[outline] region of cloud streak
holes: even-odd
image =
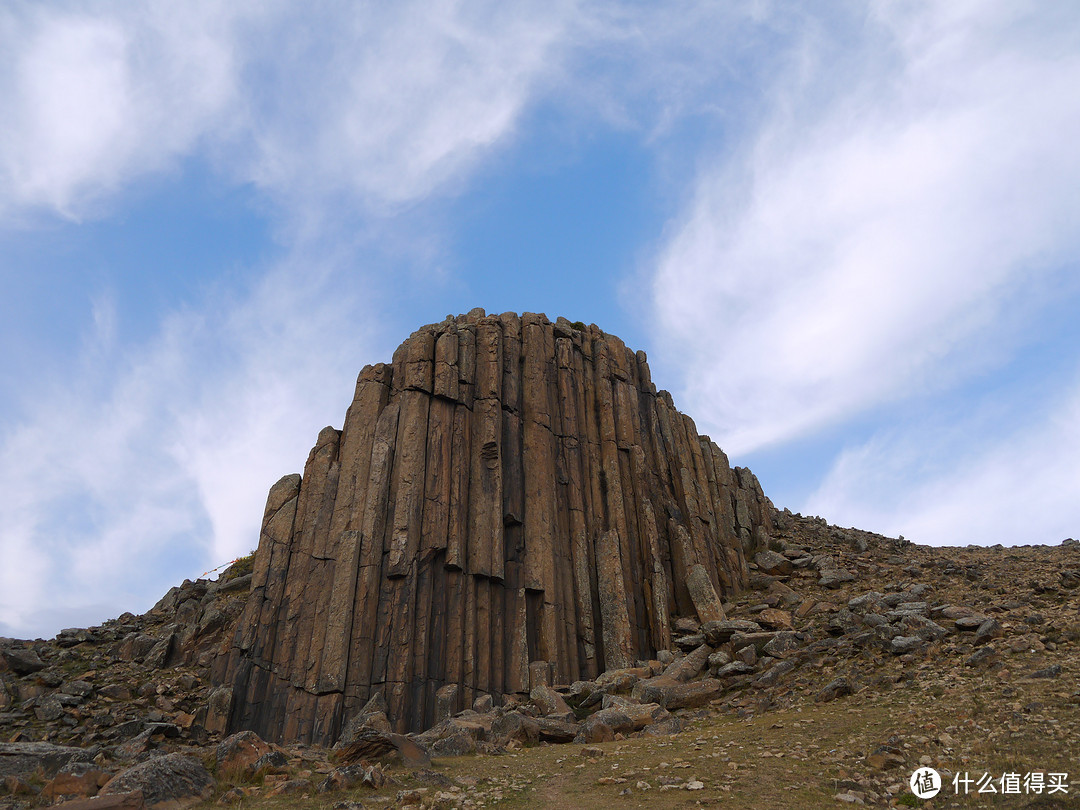
[[[320,425],[339,422],[356,373],[394,335],[373,336],[383,323],[378,302],[392,284],[393,259],[372,249],[382,239],[400,239],[412,251],[419,240],[403,222],[410,208],[449,191],[510,136],[535,84],[544,80],[570,6],[556,3],[503,6],[446,4],[328,4],[301,12],[284,4],[110,4],[88,13],[82,5],[18,6],[0,11],[0,108],[0,226],[18,230],[58,216],[71,221],[107,216],[141,180],[179,172],[188,158],[207,161],[232,183],[253,185],[276,221],[281,255],[238,280],[216,282],[193,300],[155,313],[161,326],[139,346],[116,342],[125,317],[106,292],[89,304],[82,340],[60,377],[20,380],[23,419],[7,415],[0,442],[4,558],[18,562],[0,570],[0,629],[21,634],[54,634],[59,621],[84,624],[151,605],[172,583],[253,548],[266,490],[281,474],[299,469]]]
[[[4,490],[4,556],[19,562],[0,571],[0,621],[25,633],[56,633],[55,614],[40,614],[43,605],[74,616],[85,605],[96,605],[98,615],[81,619],[98,621],[126,610],[146,610],[172,583],[254,549],[265,492],[281,474],[299,469],[320,425],[339,421],[361,359],[372,354],[371,309],[351,291],[336,289],[338,267],[306,275],[285,259],[249,290],[217,291],[226,301],[168,315],[155,339],[135,348],[113,344],[108,304],[99,304],[99,327],[84,338],[84,350],[65,381],[51,380],[27,397],[35,414],[6,433],[0,442],[0,485]],[[311,271],[310,256],[304,255],[304,270]]]
[[[795,438],[883,403],[953,383],[1008,358],[1037,313],[1047,287],[1061,287],[1065,263],[1075,254],[1080,162],[1071,144],[1080,132],[1080,103],[1069,89],[1080,77],[1080,58],[1047,45],[1061,34],[1053,29],[1019,42],[1006,36],[1006,25],[1028,30],[1040,22],[967,10],[974,20],[954,13],[931,5],[917,15],[889,17],[890,6],[865,23],[871,35],[857,38],[858,60],[843,51],[845,38],[802,40],[798,68],[785,73],[771,97],[779,100],[766,128],[749,134],[740,152],[704,174],[686,213],[662,253],[654,282],[656,308],[670,351],[687,357],[689,402],[726,448],[738,454]],[[867,66],[859,77],[845,72],[853,61]]]
[[[1051,542],[1077,531],[1080,484],[1067,462],[1076,446],[1076,389],[1049,375],[1037,380],[1057,407],[1020,408],[1014,393],[1005,408],[999,391],[1020,357],[1045,338],[1051,311],[1080,298],[1075,261],[1080,243],[1074,224],[1080,211],[1080,160],[1073,145],[1080,135],[1080,99],[1069,89],[1080,80],[1080,59],[1069,45],[1080,29],[1075,12],[1045,17],[1006,3],[940,4],[875,5],[865,17],[811,21],[787,43],[787,56],[764,100],[763,126],[748,126],[731,152],[700,174],[693,196],[660,253],[652,287],[663,356],[682,367],[689,412],[736,458],[862,421],[866,441],[849,440],[814,494],[799,508],[837,521],[937,544]],[[977,404],[944,422],[923,416],[931,407],[951,411],[950,398],[965,386]],[[989,379],[991,394],[972,394]],[[1061,346],[1077,339],[1059,334]]]
[[[216,12],[210,4],[202,3],[178,11],[162,4],[147,8],[114,4],[110,14],[91,16],[79,6],[14,5],[0,12],[0,38],[4,54],[0,72],[0,99],[5,109],[0,138],[0,220],[13,221],[42,210],[76,220],[92,212],[133,178],[167,169],[193,148],[201,134],[216,125],[237,97],[233,56],[223,35],[231,27],[227,14]]]
[[[1080,523],[1080,478],[1074,461],[1080,451],[1080,383],[1074,377],[1069,388],[1055,401],[1033,408],[1017,402],[986,407],[944,425],[940,420],[923,419],[875,434],[869,441],[844,449],[806,506],[807,512],[826,515],[843,525],[872,526],[878,531],[934,545],[1054,543],[1076,534]]]
[[[375,4],[334,3],[301,9],[282,4],[196,2],[180,8],[170,4],[108,4],[92,16],[81,5],[17,6],[0,13],[0,39],[5,51],[0,94],[6,112],[0,133],[0,216],[9,219],[41,210],[74,219],[92,215],[133,180],[176,168],[181,159],[197,151],[213,155],[220,169],[239,183],[253,183],[281,205],[293,225],[312,207],[362,204],[377,212],[415,201],[458,177],[509,133],[535,86],[560,57],[554,53],[571,18],[572,3],[517,3],[511,11],[494,3],[401,3],[387,10]]]

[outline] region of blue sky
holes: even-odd
[[[776,505],[928,544],[1057,543],[1080,532],[1080,103],[1080,7],[1008,2],[528,2],[322,3],[8,2],[0,6],[0,337],[0,635],[38,636],[147,608],[170,586],[254,548],[266,489],[283,474],[299,470],[321,426],[340,425],[359,368],[385,359],[416,326],[472,309],[531,311],[594,323],[649,353],[654,378],[738,464],[753,468]]]

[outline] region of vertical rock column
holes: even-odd
[[[251,595],[231,644],[212,668],[214,681],[234,686],[231,729],[251,728],[270,740],[333,743],[346,719],[380,691],[398,731],[430,726],[437,710],[457,711],[478,695],[528,692],[530,661],[550,661],[559,681],[594,677],[604,669],[626,666],[669,645],[671,617],[695,614],[694,589],[700,610],[716,611],[716,598],[746,585],[746,554],[766,541],[773,509],[750,471],[736,467],[652,384],[645,356],[599,330],[536,314],[489,316],[478,310],[417,330],[395,353],[392,364],[364,368],[342,430],[323,429],[301,476],[286,476],[270,489],[263,521]]]

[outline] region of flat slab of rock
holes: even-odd
[[[844,583],[854,581],[856,578],[852,572],[846,569],[838,568],[826,569],[820,571],[819,585],[823,587],[832,589],[837,588]]]
[[[741,661],[733,661],[720,667],[715,674],[716,679],[748,674],[754,672],[756,668],[752,665]]]
[[[706,666],[713,649],[706,644],[702,644],[685,656],[674,661],[663,671],[663,675],[677,681],[684,682],[689,681],[696,677]]]
[[[758,688],[764,688],[772,686],[779,682],[783,677],[795,669],[795,663],[789,660],[782,660],[764,672],[753,681],[752,685]]]
[[[44,742],[18,742],[14,743],[0,743],[0,778],[8,776],[17,776],[34,773],[39,767],[47,778],[55,776],[66,765],[72,762],[91,762],[100,750],[96,748],[88,749],[66,746],[60,746]]]
[[[579,724],[552,717],[541,717],[536,719],[540,740],[555,743],[568,743],[573,741],[581,730]]]
[[[773,576],[785,576],[791,574],[793,570],[793,565],[791,561],[783,555],[773,551],[767,550],[763,550],[754,555],[754,562],[762,573]]]
[[[712,678],[682,683],[662,675],[641,682],[634,688],[634,696],[644,703],[655,703],[669,710],[680,708],[689,708],[703,705],[709,702],[723,691],[724,687],[722,681]]]
[[[770,607],[760,611],[757,615],[757,621],[762,625],[767,628],[775,630],[785,630],[789,631],[794,629],[793,617],[790,611]]]
[[[99,795],[94,797],[78,799],[67,801],[54,806],[69,810],[146,810],[147,806],[141,791],[133,791],[128,793],[112,795]]]
[[[754,621],[738,619],[730,619],[722,621],[705,623],[701,628],[701,632],[710,646],[717,647],[729,641],[735,633],[747,633],[762,632],[762,627]]]

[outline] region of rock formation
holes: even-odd
[[[393,363],[364,367],[342,429],[323,428],[301,475],[285,476],[269,492],[248,602],[232,643],[213,664],[214,681],[234,688],[229,729],[252,729],[268,740],[333,743],[346,720],[381,691],[396,731],[427,729],[439,714],[471,706],[475,698],[529,693],[531,662],[563,684],[593,677],[670,648],[673,617],[723,618],[719,598],[747,585],[747,557],[764,547],[774,511],[749,470],[729,467],[727,458],[651,381],[645,355],[598,329],[534,314],[489,316],[478,310],[417,330],[394,354]]]

